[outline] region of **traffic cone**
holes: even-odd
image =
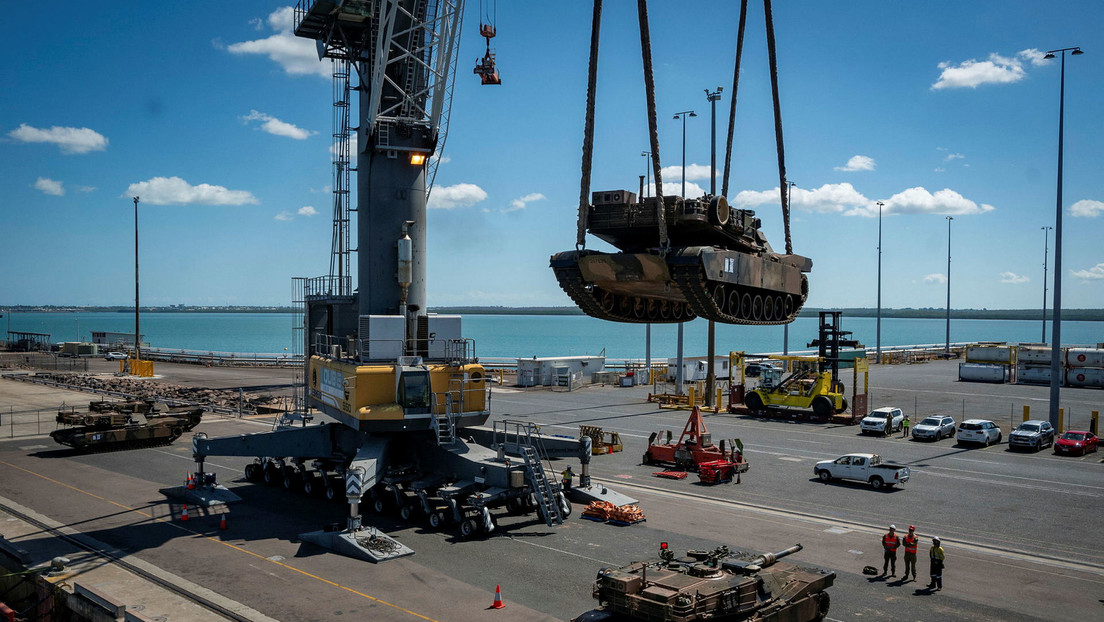
[[[228,528],[226,515],[224,512],[221,516],[219,527],[220,530],[227,530]]]
[[[500,585],[496,585],[496,589],[494,601],[490,608],[493,609],[500,609],[505,607],[501,597]]]
[[[187,482],[187,489],[192,490],[196,489],[195,488],[195,481],[193,476],[191,472],[189,472]]]
[[[186,503],[183,507],[180,519],[182,521],[187,521],[189,520],[188,509]]]

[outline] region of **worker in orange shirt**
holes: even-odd
[[[883,536],[882,541],[884,552],[883,576],[890,572],[889,576],[896,576],[895,568],[897,556],[897,550],[900,544],[900,540],[896,533],[895,525],[890,525],[888,533]]]
[[[915,532],[915,526],[910,525],[906,536],[901,540],[904,547],[904,564],[905,564],[903,576],[904,580],[908,580],[910,569],[914,581],[917,577],[917,572],[916,568],[917,558],[918,538]]]

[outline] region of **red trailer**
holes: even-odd
[[[742,443],[737,439],[721,440],[719,446],[713,444],[711,436],[706,427],[699,408],[694,407],[677,443],[671,443],[672,436],[668,430],[651,434],[649,438],[649,446],[643,457],[643,464],[673,464],[689,470],[697,470],[702,463],[721,461],[731,462],[742,472],[747,471],[747,463],[742,454]]]

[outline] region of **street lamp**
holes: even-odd
[[[650,172],[651,164],[650,160],[651,152],[647,151],[642,151],[641,156],[645,158],[646,166],[646,173],[645,180],[646,178],[645,190],[644,194],[646,194],[650,185]]]
[[[686,184],[686,179],[685,175],[686,171],[686,120],[687,116],[692,117],[697,117],[696,112],[689,110],[675,113],[673,117],[675,120],[682,119],[682,187],[681,196],[685,199],[686,192],[685,188]]]
[[[788,342],[789,322],[784,325],[784,332],[783,355],[788,356]],[[786,180],[787,190],[787,205],[792,206],[791,193],[792,195],[792,188],[796,185],[794,181]],[[789,361],[785,361],[784,365],[785,370],[789,372]]]
[[[876,333],[876,359],[880,364],[881,360],[881,294],[882,272],[881,266],[882,250],[882,211],[884,203],[880,201],[877,202],[878,210],[878,248],[877,293]]]
[[[715,196],[716,192],[716,103],[720,98],[723,87],[718,86],[716,91],[712,92],[708,89],[704,89],[707,99],[711,107],[710,191],[710,196]],[[708,327],[706,397],[705,402],[706,406],[714,406],[715,382],[715,320],[709,320]]]
[[[950,334],[951,276],[951,226],[952,216],[947,216],[946,219],[948,223],[948,256],[947,279],[947,300],[946,323],[946,334],[945,357],[950,358],[949,342]]]
[[[1060,97],[1058,139],[1057,184],[1055,234],[1055,263],[1052,344],[1049,415],[1049,421],[1055,427],[1059,427],[1060,363],[1060,354],[1061,340],[1060,336],[1061,318],[1062,236],[1062,203],[1064,104],[1064,64],[1066,51],[1071,51],[1071,56],[1084,54],[1078,46],[1047,51],[1044,58],[1053,59],[1056,52],[1061,52]]]
[[[1047,275],[1048,237],[1049,231],[1054,227],[1045,226],[1040,228],[1044,231],[1044,268],[1043,285],[1044,289],[1043,293],[1042,322],[1042,332],[1041,343],[1046,343],[1046,325],[1047,283],[1046,279]]]

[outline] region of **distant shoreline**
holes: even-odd
[[[445,314],[480,315],[584,315],[577,307],[514,307],[492,306],[454,306],[430,308],[431,312]],[[165,307],[141,307],[141,313],[293,313],[294,309],[289,306],[200,306],[174,305]],[[121,306],[65,306],[43,305],[16,305],[8,307],[0,307],[0,314],[57,313],[85,313],[100,312],[133,313],[133,307]],[[951,309],[951,319],[1020,320],[1041,320],[1041,311],[1037,309]],[[930,319],[946,317],[946,309],[926,308],[906,308],[902,309],[881,309],[882,318]],[[819,311],[841,311],[844,317],[875,317],[878,310],[871,308],[836,308],[832,309],[804,308],[798,317],[816,317]],[[1104,309],[1062,309],[1062,316],[1064,321],[1104,321]],[[1052,320],[1051,310],[1047,311],[1047,319]]]

